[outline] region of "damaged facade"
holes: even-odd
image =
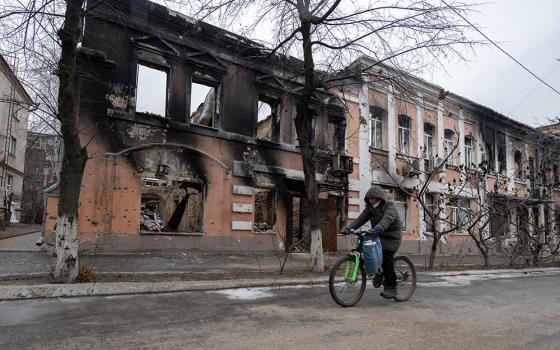
[[[302,83],[291,78],[301,71],[301,61],[276,55],[268,57],[262,47],[247,39],[178,14],[156,4],[140,0],[122,1],[96,5],[86,20],[79,62],[81,138],[91,157],[87,163],[82,184],[79,213],[82,248],[95,247],[102,250],[131,250],[169,248],[228,250],[276,250],[301,239],[302,218],[299,209],[305,207],[303,173],[294,124],[297,96]],[[411,77],[406,92],[378,79],[380,72],[372,72],[365,81],[355,81],[341,91],[321,92],[313,108],[317,114],[315,129],[318,151],[319,202],[325,251],[349,249],[353,244],[336,234],[342,225],[358,216],[365,205],[363,198],[371,184],[382,185],[404,219],[404,253],[423,253],[429,245],[430,231],[447,223],[424,221],[424,210],[411,197],[424,173],[447,159],[436,181],[430,182],[425,198],[428,207],[444,206],[444,211],[455,224],[471,211],[473,190],[449,194],[449,187],[480,171],[480,164],[486,164],[483,185],[487,205],[503,206],[503,214],[496,217],[486,231],[496,236],[497,248],[521,235],[523,219],[534,224],[555,222],[556,198],[553,169],[543,172],[544,152],[537,140],[528,138],[535,130],[430,83]],[[477,251],[465,232],[459,228],[442,243],[451,252]],[[56,210],[56,196],[48,198],[47,231],[52,231]],[[355,64],[372,65],[366,58]],[[550,201],[542,199],[545,190]]]
[[[102,2],[87,15],[79,61],[80,83],[80,124],[82,143],[92,140],[88,147],[89,159],[84,173],[80,199],[80,238],[84,250],[94,245],[99,249],[113,250],[175,248],[270,250],[300,239],[299,203],[304,189],[304,179],[294,124],[298,88],[303,84],[291,78],[301,67],[301,61],[277,56],[267,57],[261,46],[244,38],[204,23],[199,23],[147,1],[115,1],[109,6]],[[317,114],[315,132],[320,160],[317,174],[323,211],[334,209],[334,215],[325,211],[324,232],[327,252],[337,250],[337,231],[345,221],[345,198],[348,172],[352,171],[351,158],[344,155],[345,112],[339,100],[333,94],[321,93],[313,107]],[[56,195],[49,198],[47,231],[53,224],[56,211]]]
[[[365,205],[362,198],[370,185],[375,184],[383,186],[388,196],[395,202],[403,220],[404,241],[402,250],[408,253],[429,253],[434,225],[439,225],[439,233],[454,225],[458,227],[442,241],[441,249],[444,253],[477,254],[478,250],[461,222],[478,213],[487,213],[491,218],[482,217],[476,229],[488,222],[482,229],[494,251],[501,252],[515,246],[526,237],[532,236],[536,242],[545,242],[538,235],[543,231],[550,231],[549,240],[543,249],[557,252],[560,235],[559,197],[558,166],[560,162],[558,137],[547,136],[540,131],[506,117],[486,107],[444,90],[438,86],[413,77],[408,77],[406,90],[383,82],[378,71],[372,71],[362,83],[343,93],[348,103],[359,109],[359,119],[348,120],[348,135],[357,135],[348,139],[348,152],[354,159],[354,172],[349,175],[349,195],[348,220],[356,218]],[[424,195],[425,209],[411,196],[427,181],[427,190]],[[441,208],[441,220],[425,220],[425,211]],[[366,57],[354,63],[370,67],[373,62]],[[441,164],[443,165],[429,182],[426,177]],[[485,206],[485,211],[476,206]]]

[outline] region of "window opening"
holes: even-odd
[[[410,155],[410,118],[405,115],[398,115],[398,128],[399,148],[399,152],[403,154]]]
[[[187,181],[164,180],[152,177],[142,177],[142,188],[140,220],[141,230],[151,232],[174,232],[197,233],[202,232],[203,208],[203,193],[201,184]]]
[[[435,209],[435,198],[433,194],[427,193],[425,195],[425,201],[424,206],[425,204],[424,215],[424,220],[426,224],[426,232],[434,232],[434,221]]]
[[[165,117],[166,113],[167,85],[167,74],[164,70],[155,69],[138,63],[137,72],[136,105],[136,112],[152,114]]]
[[[502,133],[498,133],[497,136],[497,150],[498,156],[497,154],[499,168],[499,172],[504,175],[506,174],[506,154],[505,135]]]
[[[433,125],[428,123],[424,123],[424,159],[428,160],[432,160],[433,158],[433,143],[434,131],[434,127]]]
[[[254,220],[254,232],[275,232],[276,208],[276,191],[271,189],[254,189],[254,204],[255,209]]]
[[[399,189],[393,189],[392,192],[393,200],[395,204],[397,211],[402,222],[402,227],[403,231],[408,231],[408,195],[403,190]]]
[[[13,137],[11,137],[10,148],[10,155],[14,155],[16,154],[17,146],[17,139]]]
[[[219,113],[219,97],[220,91],[218,83],[205,78],[195,76],[192,81],[191,88],[190,113],[190,120],[192,124],[210,127],[216,127],[216,118]]]
[[[383,119],[384,111],[382,108],[374,106],[370,108],[371,132],[371,147],[377,148],[379,149],[383,149]]]
[[[522,178],[523,176],[524,171],[522,163],[522,155],[521,151],[517,150],[515,150],[514,155],[514,160],[516,167],[515,177]]]
[[[465,137],[465,141],[464,139],[465,145],[465,166],[466,168],[470,168],[473,166],[472,147],[472,139],[469,137]]]
[[[446,129],[444,133],[444,137],[445,155],[447,159],[447,164],[450,165],[455,165],[453,150],[454,150],[454,133],[451,129]]]
[[[278,132],[276,130],[279,118],[278,114],[280,110],[279,105],[279,101],[276,99],[264,96],[259,96],[257,107],[257,138],[264,140],[272,141],[276,141]]]

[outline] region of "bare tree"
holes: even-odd
[[[39,108],[44,114],[38,115],[54,115],[59,122],[65,150],[64,154],[59,191],[59,201],[55,250],[58,257],[54,273],[55,279],[62,282],[73,282],[76,278],[79,270],[78,261],[78,211],[81,180],[87,157],[87,150],[80,142],[80,134],[78,129],[76,64],[78,45],[80,39],[85,5],[85,0],[74,0],[60,1],[46,0],[34,1],[5,1],[0,10],[2,52],[21,57],[22,76],[27,88],[31,89],[34,98],[38,98]],[[42,90],[41,77],[45,76],[46,72],[55,74],[58,78],[58,87]]]
[[[273,41],[263,41],[267,57],[280,54],[295,56],[303,60],[301,70],[290,77],[304,85],[294,93],[299,96],[295,124],[300,147],[305,181],[305,198],[309,204],[301,214],[305,218],[303,232],[310,239],[311,261],[314,271],[322,271],[324,267],[322,243],[318,207],[318,189],[316,177],[316,142],[313,128],[315,117],[313,106],[320,102],[317,97],[318,91],[330,90],[361,79],[363,73],[375,67],[390,65],[400,73],[392,78],[397,81],[403,72],[417,73],[449,55],[463,57],[459,48],[472,47],[475,42],[467,37],[471,29],[457,14],[469,15],[472,6],[453,1],[449,5],[427,0],[372,2],[361,1],[345,2],[338,0],[288,0],[266,1],[242,0],[196,0],[192,1],[164,1],[167,4],[186,11],[197,18],[216,22],[223,26],[236,29],[245,35],[252,36],[258,31],[272,32]],[[371,65],[354,65],[354,69],[344,69],[362,56],[369,56],[376,61]],[[239,21],[248,25],[235,28]]]

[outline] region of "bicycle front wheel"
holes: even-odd
[[[405,301],[409,299],[413,294],[415,290],[416,286],[416,273],[415,268],[411,261],[407,257],[403,256],[399,256],[394,259],[394,265],[397,278],[397,286],[398,294],[394,299],[398,301]]]
[[[330,294],[337,304],[343,307],[347,307],[354,306],[362,297],[364,293],[366,285],[366,276],[364,267],[359,258],[357,265],[355,256],[351,256],[351,255],[338,260],[330,271],[329,286]]]

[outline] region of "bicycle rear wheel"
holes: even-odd
[[[415,268],[411,261],[407,257],[403,256],[399,256],[394,258],[394,265],[397,278],[397,286],[398,294],[394,299],[398,301],[405,301],[409,299],[413,294],[415,290],[416,286],[416,273]]]
[[[336,303],[343,307],[347,307],[354,306],[362,297],[364,293],[366,285],[366,276],[364,267],[358,258],[358,266],[356,266],[356,258],[353,256],[348,256],[337,261],[331,270],[329,281],[329,291]]]

